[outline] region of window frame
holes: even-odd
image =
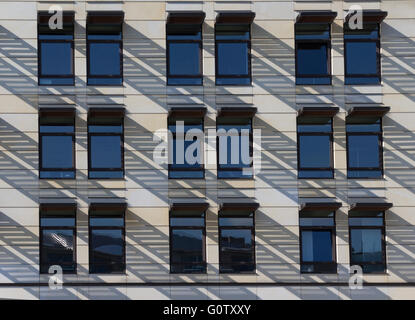
[[[76,141],[75,135],[76,131],[76,123],[75,119],[76,115],[74,115],[73,120],[73,128],[74,128],[73,132],[41,132],[40,127],[43,126],[47,126],[51,125],[56,126],[69,126],[66,124],[58,124],[60,123],[53,124],[41,125],[41,116],[39,113],[38,120],[38,133],[39,145],[38,149],[39,165],[38,164],[39,179],[49,179],[49,180],[53,179],[66,180],[64,179],[71,180],[76,179],[76,147],[75,149]],[[72,168],[44,168],[43,165],[43,136],[72,136]],[[65,171],[69,172],[73,171],[75,177],[71,178],[52,178],[46,177],[44,178],[40,176],[41,171],[56,171],[56,172],[60,171],[65,172]]]
[[[167,66],[166,74],[167,78],[166,85],[169,86],[203,86],[204,81],[203,80],[203,31],[202,24],[199,25],[201,35],[200,40],[180,39],[168,39],[168,28],[169,24],[166,22],[166,68]],[[199,43],[199,67],[200,73],[197,75],[185,75],[187,74],[180,75],[176,75],[170,74],[170,58],[171,60],[170,51],[170,43]],[[174,79],[177,78],[201,79],[201,84],[173,84],[169,83],[169,79]],[[185,23],[181,25],[186,25]]]
[[[336,211],[326,210],[329,212],[333,212],[333,226],[303,226],[299,222],[299,236],[300,266],[300,274],[337,274],[337,257],[336,250],[337,246],[336,239],[336,221],[335,217],[336,215]],[[330,231],[331,235],[332,247],[332,261],[328,262],[309,262],[303,261],[303,251],[302,246],[303,242],[302,231]],[[302,270],[302,266],[306,266],[307,265],[311,265],[319,268],[324,266],[333,267],[334,271],[330,272],[324,271],[319,270],[311,272],[306,272]]]
[[[217,35],[217,27],[218,23],[215,23],[214,30],[215,52],[215,86],[252,86],[252,51],[251,53],[252,47],[252,31],[251,24],[246,24],[238,23],[234,24],[235,26],[244,25],[248,25],[249,31],[249,39],[236,39],[232,40],[228,39],[217,40],[216,33]],[[219,61],[218,56],[218,43],[247,43],[247,49],[248,53],[247,57],[248,69],[248,75],[243,75],[240,74],[236,75],[223,75],[219,74],[218,61]],[[217,79],[220,78],[245,79],[245,78],[249,79],[249,84],[218,84]]]
[[[91,119],[91,115],[88,115],[87,124],[87,130],[88,152],[88,179],[114,179],[112,180],[119,179],[125,179],[125,146],[124,148],[125,139],[124,134],[125,136],[124,115],[121,119],[122,133],[108,132],[97,132],[91,133],[89,127],[91,125],[97,125],[95,124],[91,124]],[[92,163],[91,136],[120,136],[121,160],[121,168],[92,168]],[[91,171],[106,171],[110,172],[117,171],[122,171],[122,178],[102,177],[91,177],[90,174]],[[111,124],[101,124],[104,126],[111,126]],[[100,116],[95,116],[98,117]]]
[[[381,48],[380,27],[380,23],[369,23],[372,24],[377,24],[377,39],[345,39],[345,27],[343,27],[344,33],[343,31],[344,51],[344,77],[345,85],[355,86],[358,85],[381,85],[382,81],[381,70],[381,54],[380,52]],[[376,60],[377,70],[376,74],[355,74],[349,75],[347,71],[347,42],[363,43],[368,42],[372,43],[376,43]],[[379,81],[378,83],[352,83],[354,84],[347,83],[347,77],[352,78],[373,78],[377,77]]]
[[[218,215],[218,233],[219,239],[218,237],[219,261],[219,274],[256,274],[256,247],[255,236],[256,238],[255,229],[255,211],[253,211],[253,216],[249,218],[253,220],[252,226],[221,226],[219,222],[219,218],[247,218],[247,216],[242,214],[238,215],[232,215],[232,217]],[[251,230],[251,247],[252,263],[238,263],[238,265],[252,265],[254,270],[247,272],[241,272],[223,271],[222,266],[228,264],[222,262],[223,258],[222,248],[221,244],[222,232],[224,229],[229,230]]]
[[[385,211],[383,210],[378,211],[382,213],[382,226],[351,226],[349,223],[348,237],[349,235],[349,248],[350,266],[357,265],[361,266],[363,265],[381,265],[385,268],[381,271],[364,272],[362,273],[369,274],[385,274],[387,273],[386,238]],[[381,231],[381,238],[382,258],[382,262],[378,263],[379,262],[366,263],[368,262],[362,263],[354,263],[352,259],[352,238],[351,234],[353,229],[358,230],[365,230],[372,229]],[[373,218],[373,216],[367,215],[367,216],[363,215],[358,218]],[[350,210],[349,212],[348,219],[350,218]]]
[[[220,155],[220,138],[218,134],[216,136],[216,142],[217,150],[216,154],[217,168],[217,179],[225,180],[230,179],[232,180],[237,179],[237,180],[246,179],[250,180],[254,179],[253,164],[253,121],[252,117],[249,117],[250,132],[249,133],[249,155],[251,158],[251,162],[249,168],[253,169],[252,170],[252,175],[244,177],[245,176],[239,177],[219,177],[219,171],[238,171],[242,172],[242,171],[247,168],[240,167],[236,168],[237,167],[231,168],[221,168],[221,165],[219,161]],[[223,123],[218,123],[218,117],[216,121],[216,132],[218,132],[218,126],[223,125]],[[239,132],[239,139],[241,139],[241,132]],[[239,124],[235,124],[235,126],[241,125]],[[238,146],[241,146],[240,142]],[[229,125],[234,125],[233,123]],[[226,119],[226,117],[222,118]],[[229,138],[229,136],[226,137]]]
[[[347,127],[347,118],[346,121],[346,148],[347,170],[347,179],[377,179],[375,180],[383,179],[384,177],[383,148],[383,117],[379,117],[379,121],[380,131],[378,132],[373,131],[371,132],[348,132]],[[350,167],[349,144],[349,136],[359,136],[361,135],[374,136],[378,136],[379,163],[379,167]],[[349,171],[381,171],[380,177],[349,177]]]
[[[170,210],[169,217],[169,258],[170,274],[207,274],[206,243],[206,211],[204,211],[203,218],[204,223],[203,227],[199,226],[172,226],[171,223],[172,214],[172,210]],[[200,265],[204,267],[204,271],[194,272],[172,272],[172,265],[184,265],[184,263],[172,263],[173,257],[173,252],[176,250],[173,250],[173,230],[177,230],[175,229],[182,230],[184,229],[189,230],[202,230],[202,251],[203,263],[192,262],[187,263],[185,264]],[[182,215],[174,216],[174,218],[200,218],[196,214],[194,215]]]
[[[71,230],[72,228],[73,234],[73,259],[74,271],[67,271],[63,270],[63,274],[77,274],[77,208],[78,207],[74,206],[75,215],[74,213],[74,227],[64,226],[42,226],[41,220],[42,218],[42,207],[40,204],[39,209],[39,267],[39,274],[49,274],[49,271],[42,270],[43,252],[42,254],[43,248],[43,230]],[[68,207],[73,205],[69,204],[58,203],[57,206]],[[63,216],[53,216],[57,218],[61,218]]]
[[[88,267],[89,265],[88,274],[126,274],[126,242],[125,238],[126,232],[126,223],[125,219],[126,213],[126,207],[123,208],[123,212],[122,216],[123,222],[123,226],[91,226],[90,222],[91,218],[91,211],[93,210],[90,205],[88,212]],[[123,271],[117,272],[106,273],[98,272],[92,272],[91,269],[93,256],[92,243],[92,230],[121,230],[123,246],[122,247],[123,251],[122,256],[123,254],[123,262],[122,260]],[[102,215],[108,218],[118,218],[121,216],[115,215]],[[106,206],[110,206],[112,204],[105,203]],[[114,206],[118,208],[118,204]]]
[[[74,42],[75,44],[74,37],[75,39],[74,25],[73,26],[71,32],[67,30],[63,30],[65,35],[71,35],[73,39],[40,39],[40,37],[43,33],[40,32],[40,24],[38,21],[37,26],[37,46],[38,50],[37,57],[37,67],[38,72],[37,76],[38,80],[38,86],[75,86],[75,65]],[[71,57],[70,61],[71,65],[71,75],[62,75],[56,74],[42,75],[42,64],[41,62],[42,58],[42,43],[71,43],[71,49],[70,51]],[[64,84],[41,84],[40,82],[41,78],[46,79],[51,79],[55,78],[64,79],[72,79],[72,83]],[[38,12],[38,18],[40,13]],[[65,12],[62,14],[65,15]],[[74,24],[73,22],[70,23]]]
[[[298,179],[334,179],[334,145],[333,147],[334,142],[333,117],[327,117],[330,118],[331,125],[331,129],[330,133],[326,132],[298,132],[298,128],[300,117],[297,117],[297,169],[298,173],[301,171],[330,171],[332,175],[331,177],[301,177],[300,178],[298,174]],[[302,168],[301,165],[300,139],[301,135],[302,136],[328,136],[330,141],[330,167],[324,168],[325,167],[311,168]],[[320,118],[325,118],[327,116],[323,116]]]
[[[295,52],[295,85],[304,86],[331,86],[333,78],[332,65],[332,43],[331,45],[332,39],[332,24],[327,22],[329,34],[329,39],[302,39],[296,40],[296,31],[294,32]],[[318,74],[312,74],[300,75],[298,71],[298,43],[305,44],[321,44],[323,43],[327,45],[326,52],[327,56],[326,61],[327,71],[328,71],[326,75]],[[298,78],[329,78],[329,83],[325,84],[314,84],[310,83],[306,84],[302,84],[297,81]],[[320,24],[326,24],[325,22]]]
[[[205,169],[204,158],[199,167],[179,168],[174,168],[173,164],[174,164],[175,159],[172,159],[173,163],[168,163],[168,179],[182,180],[186,180],[191,179],[189,180],[205,179]],[[200,171],[203,173],[202,177],[191,177],[179,178],[171,177],[169,173],[173,171]],[[168,141],[168,149],[173,148],[174,142],[176,138],[176,132],[171,132],[172,142],[171,140],[172,146]],[[183,116],[182,118],[179,116],[174,116],[175,122],[174,126],[177,126],[177,121],[181,121],[185,122],[187,117]],[[203,159],[205,148],[205,136],[202,140],[201,151],[202,149],[202,157]],[[204,116],[200,118],[200,120],[202,125],[203,136],[205,132],[205,125]],[[167,126],[169,129],[170,123],[171,118],[170,115],[167,119]],[[194,119],[198,118],[200,117],[190,117]],[[172,156],[174,156],[174,151],[172,151]],[[184,137],[186,134],[184,132]],[[186,152],[186,148],[184,151]]]

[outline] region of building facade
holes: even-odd
[[[0,6],[0,133],[1,160],[0,165],[0,298],[28,299],[394,299],[415,297],[415,280],[415,2],[411,0],[237,1],[58,1],[1,1]],[[219,140],[207,132],[235,127],[242,146],[243,129],[247,130],[253,164],[220,162]],[[160,146],[178,156],[178,120],[183,124],[182,133],[195,128],[205,133],[199,145],[204,163],[161,162]],[[64,269],[62,289],[49,285],[54,264]],[[362,271],[362,288],[355,288],[360,276],[350,274],[351,265]],[[64,13],[53,17],[56,4]],[[171,140],[162,132],[173,131]]]

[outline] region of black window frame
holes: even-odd
[[[57,179],[61,180],[65,179],[70,180],[76,179],[76,143],[75,132],[76,134],[75,118],[76,116],[74,108],[42,108],[39,110],[38,123],[38,134],[39,146],[38,150],[39,164],[38,172],[39,170],[39,179]],[[43,149],[43,136],[72,136],[72,168],[43,168],[43,157],[42,153]],[[53,114],[55,117],[60,118],[73,117],[73,132],[41,132],[40,127],[49,125],[54,126],[68,126],[68,124],[55,122],[51,121],[50,124],[41,124],[43,117],[47,118],[49,114]],[[59,177],[49,178],[51,177],[41,177],[41,171],[48,171],[52,172],[54,171],[58,172],[59,171],[63,172],[67,171],[69,172],[73,171],[74,176],[73,178]]]
[[[65,11],[62,13],[63,23],[63,30],[57,29],[54,31],[50,29],[50,34],[54,34],[61,35],[63,34],[72,36],[72,39],[40,39],[40,35],[45,33],[40,32],[41,26],[46,22],[42,20],[48,19],[53,15],[46,11],[38,11],[37,36],[38,60],[37,58],[38,82],[38,86],[75,86],[75,72],[74,35],[74,11]],[[71,43],[71,74],[65,75],[42,75],[42,65],[41,61],[42,53],[42,43]],[[64,84],[41,84],[41,78],[46,79],[51,79],[55,78],[64,79],[72,79],[72,83]]]
[[[86,26],[86,49],[87,71],[87,86],[105,86],[122,87],[124,84],[123,61],[124,60],[123,53],[123,28],[124,12],[112,12],[100,11],[98,12],[88,12],[88,16]],[[91,43],[115,43],[119,45],[120,65],[120,71],[119,75],[91,75],[90,68],[90,47]],[[120,34],[121,39],[89,39],[89,26],[94,24],[98,25],[114,25],[119,24]],[[90,77],[92,79],[115,79],[120,78],[121,82],[120,84],[103,83],[97,84],[89,82]],[[98,21],[97,23],[91,23],[92,17],[96,17]],[[114,22],[118,19],[122,19],[122,23]]]
[[[48,270],[50,266],[45,269],[43,268],[44,264],[42,263],[43,259],[42,247],[43,241],[43,230],[54,230],[58,229],[63,230],[73,230],[73,259],[72,263],[74,270],[72,271],[62,270],[64,274],[77,274],[77,208],[76,204],[70,203],[49,203],[47,204],[40,204],[39,209],[39,274],[49,274]],[[74,212],[73,216],[74,222],[74,226],[42,226],[42,218],[43,216],[42,211],[46,210],[52,207],[59,211],[59,209],[68,210],[68,212],[71,208]],[[55,215],[54,218],[69,217],[65,215]]]
[[[384,165],[383,160],[384,162],[383,150],[384,152],[383,143],[383,116],[373,116],[373,118],[379,118],[379,123],[380,131],[378,132],[375,131],[371,132],[348,132],[347,127],[349,124],[347,123],[349,119],[346,117],[346,147],[347,169],[347,179],[384,179]],[[353,136],[357,136],[361,135],[374,136],[378,136],[379,163],[379,167],[351,167],[349,161],[350,161],[349,152],[350,148],[349,147],[349,136]],[[380,171],[380,177],[350,177],[349,174],[350,171]],[[353,122],[353,118],[351,118]]]
[[[124,112],[125,112],[124,108],[93,108],[89,111],[87,123],[88,153],[88,179],[125,179],[125,149],[124,145],[125,141],[125,128],[124,121],[125,117]],[[91,136],[119,136],[121,145],[120,144],[121,152],[121,168],[92,168],[92,163]],[[108,120],[108,123],[102,124],[93,124],[93,119],[101,117],[104,118],[108,118],[108,114],[110,117],[112,112],[115,115],[113,119],[117,119],[121,123],[122,129],[122,133],[110,132],[90,132],[89,127],[90,125],[94,125],[111,126],[111,120]],[[114,177],[91,177],[90,174],[91,171],[109,171],[107,172],[122,171],[122,177],[112,178]],[[113,126],[117,125],[114,120]]]
[[[386,227],[385,210],[380,210],[376,212],[382,212],[382,219],[383,221],[382,226],[351,226],[349,223],[348,237],[349,235],[349,248],[350,266],[359,265],[362,269],[365,274],[387,274],[386,238]],[[353,229],[359,230],[366,229],[371,229],[380,230],[381,234],[382,262],[377,263],[377,262],[355,263],[352,259],[352,238],[351,234]],[[365,271],[362,265],[380,265],[384,267],[382,271]],[[374,216],[367,213],[367,215],[362,215],[358,218],[374,218]],[[349,211],[349,220],[351,216],[351,211]],[[366,212],[362,208],[361,212]]]
[[[218,216],[218,239],[219,261],[219,274],[256,274],[256,243],[255,239],[256,235],[255,228],[255,212],[259,206],[258,204],[231,204],[225,204],[220,208]],[[223,229],[230,230],[250,230],[251,234],[251,248],[252,262],[248,263],[240,262],[236,265],[252,265],[252,271],[247,271],[241,272],[229,270],[228,271],[224,270],[224,266],[228,265],[227,263],[223,263],[223,255],[221,243],[222,233]],[[221,226],[220,221],[221,218],[248,218],[252,219],[252,226]],[[240,214],[232,214],[228,215],[227,212],[228,209],[232,211],[240,211]],[[228,269],[231,267],[227,267]]]
[[[88,255],[89,259],[88,264],[89,268],[88,272],[91,274],[126,274],[126,238],[125,240],[126,232],[126,212],[127,208],[126,204],[122,203],[93,203],[89,205],[88,216]],[[92,261],[93,257],[92,242],[92,230],[121,230],[122,232],[123,252],[122,271],[116,272],[95,272],[91,269],[93,265]],[[96,211],[100,211],[111,210],[111,208],[115,208],[122,211],[123,226],[91,226],[90,221],[92,216],[91,212],[95,210]],[[109,218],[119,218],[119,215],[103,215],[104,217]]]
[[[166,63],[167,71],[166,69],[167,81],[167,86],[203,86],[203,31],[202,24],[195,24],[200,30],[200,40],[180,39],[169,39],[169,29],[170,25],[175,27],[180,26],[187,27],[191,24],[184,24],[186,23],[178,24],[170,24],[166,23]],[[171,60],[170,51],[170,43],[199,43],[199,67],[200,73],[197,75],[191,75],[181,74],[182,75],[175,74],[177,75],[170,74],[170,58]],[[174,83],[169,83],[169,79],[179,79],[181,78],[198,79],[202,80],[200,84],[188,83],[182,83],[178,84]]]
[[[344,43],[344,59],[345,85],[379,85],[382,83],[381,70],[381,56],[380,49],[381,51],[380,28],[380,23],[374,22],[370,23],[366,21],[363,26],[370,24],[374,25],[375,23],[377,26],[377,39],[346,39],[347,22],[344,25],[344,35],[343,39]],[[362,43],[365,42],[376,43],[376,54],[377,62],[376,60],[377,68],[377,72],[374,74],[356,74],[348,75],[347,68],[347,43],[350,42]],[[378,83],[347,83],[347,78],[375,78],[376,76],[379,80]]]
[[[296,35],[297,31],[295,30],[294,43],[295,41],[295,71],[296,85],[303,86],[317,86],[332,85],[332,80],[333,76],[332,71],[332,53],[331,55],[332,49],[332,43],[331,45],[332,37],[332,33],[331,31],[332,27],[332,23],[318,23],[316,24],[312,23],[308,24],[308,22],[306,25],[310,26],[311,29],[313,25],[319,25],[326,24],[328,25],[329,39],[296,39]],[[327,74],[310,74],[300,75],[298,71],[298,44],[324,44],[327,46],[326,51],[327,57],[326,61],[327,69]],[[298,78],[329,78],[329,83],[322,84],[314,83],[298,83]],[[295,29],[296,29],[298,23],[295,23]]]
[[[175,159],[171,158],[173,163],[168,162],[168,179],[181,179],[186,180],[205,179],[204,149],[205,147],[204,135],[205,129],[205,121],[204,117],[206,112],[205,108],[175,108],[171,110],[167,119],[167,125],[168,129],[171,125],[177,126],[177,121],[183,121],[186,126],[186,120],[191,121],[197,119],[201,121],[202,128],[203,134],[201,149],[202,155],[201,154],[202,160],[201,158],[202,163],[199,164],[199,167],[177,168],[174,167],[174,163]],[[171,177],[170,173],[175,171],[190,171],[197,172],[199,171],[203,173],[201,177]],[[173,150],[174,144],[175,146],[176,132],[171,132],[171,142],[169,138],[168,147],[169,150]],[[174,151],[169,151],[172,155],[174,158]],[[183,135],[186,136],[186,131]]]
[[[300,177],[299,173],[298,175],[298,179],[334,179],[334,141],[333,116],[328,116],[323,115],[315,118],[320,119],[325,118],[330,119],[331,127],[331,132],[299,132],[298,129],[299,122],[304,118],[302,117],[297,117],[297,169],[298,173],[302,171],[330,171],[332,176],[330,177]],[[300,137],[302,136],[328,136],[330,140],[330,167],[324,168],[325,167],[313,168],[302,168],[301,166]]]
[[[324,209],[314,211],[317,212],[325,211],[328,213],[333,213],[333,226],[302,226],[300,219],[299,228],[299,235],[300,263],[300,272],[303,274],[337,274],[337,259],[336,250],[337,246],[336,241],[336,213],[335,209]],[[330,231],[331,235],[332,247],[332,262],[307,262],[303,261],[302,242],[303,244],[302,231]],[[304,271],[303,266],[313,266],[315,270],[308,272],[309,271]],[[321,216],[316,216],[312,218],[327,218],[327,214],[325,217],[322,213]],[[301,220],[301,215],[307,212],[311,212],[308,210],[304,212],[300,211],[299,215]]]
[[[207,205],[205,204],[199,205],[191,203],[175,205],[170,209],[169,214],[169,258],[170,274],[207,274],[207,269],[206,228],[206,217]],[[173,250],[173,239],[172,235],[174,229],[184,230],[182,229],[191,230],[202,230],[203,237],[202,240],[202,252],[203,262],[199,263],[196,262],[192,263],[173,263],[173,252],[176,250]],[[172,216],[174,218],[199,218],[203,217],[203,226],[172,226],[171,221]],[[193,264],[197,265],[201,265],[204,269],[203,271],[181,272],[172,271],[172,265],[178,265]],[[192,211],[195,213],[187,213],[175,214],[175,211]]]

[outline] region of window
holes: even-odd
[[[169,13],[166,29],[167,51],[167,85],[202,85],[203,81],[202,62],[202,25],[205,15],[203,12],[196,12],[192,13]]]
[[[350,248],[350,262],[351,266],[356,265],[360,265],[365,273],[384,273],[386,270],[385,237],[384,211],[349,211],[349,226]]]
[[[168,127],[171,134],[171,138],[169,142],[169,178],[182,179],[186,178],[203,179],[204,177],[203,152],[204,129],[203,118],[206,110],[204,109],[197,110],[196,112],[187,113],[186,108],[182,110],[177,110],[170,114],[168,120]]]
[[[296,63],[296,85],[331,85],[331,33],[330,31],[331,24],[325,23],[296,23],[295,26]]]
[[[75,109],[71,108],[41,108],[39,112],[39,177],[42,179],[75,179]]]
[[[302,210],[300,213],[300,239],[301,261],[301,273],[337,273],[336,252],[336,243],[335,239],[336,235],[335,224],[335,211],[321,210]]]
[[[38,85],[74,85],[74,13],[72,12],[63,12],[63,29],[50,29],[49,24],[49,20],[52,15],[47,12],[39,12],[38,17]]]
[[[298,178],[333,178],[334,174],[333,163],[333,136],[332,117],[305,117],[298,117],[297,120],[298,166]]]
[[[75,250],[76,246],[76,205],[72,204],[40,204],[40,273],[48,273],[50,267],[54,265],[60,266],[64,273],[76,273],[76,254]]]
[[[251,24],[255,16],[254,12],[227,12],[220,12],[217,17],[215,27],[216,85],[250,85],[252,80],[251,77]]]
[[[89,212],[89,273],[125,273],[125,214],[126,206],[123,204],[105,203],[103,204],[91,204]]]
[[[255,238],[254,213],[257,207],[253,208],[242,208],[232,207],[233,205],[229,209],[221,208],[219,215],[219,269],[220,273],[250,273],[255,272]]]
[[[217,139],[218,155],[217,159],[218,165],[218,178],[253,178],[253,139],[252,118],[256,112],[256,108],[230,108],[222,108],[217,119]]]
[[[89,12],[87,20],[87,85],[107,85],[120,86],[123,82],[123,64],[122,27],[124,14],[121,12]]]
[[[196,204],[188,204],[189,206],[183,208],[173,207],[170,212],[170,269],[171,273],[206,273],[206,268],[205,232],[205,212],[207,205],[200,209],[200,206],[192,207]]]
[[[382,135],[382,117],[347,117],[346,127],[347,145],[348,178],[383,178],[383,158]]]
[[[124,177],[124,108],[91,108],[88,117],[88,152],[89,170],[88,172],[89,178],[97,178],[101,179],[110,178],[118,178],[120,179]]]

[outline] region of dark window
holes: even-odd
[[[52,15],[48,13],[39,13],[38,20],[38,81],[39,85],[74,85],[74,36],[73,13],[63,12],[63,29],[49,29],[49,19]]]
[[[254,216],[253,212],[248,213],[237,210],[227,211],[219,214],[219,253],[220,273],[250,273],[255,271],[255,239]]]
[[[167,24],[166,28],[167,46],[167,66],[168,70],[167,81],[167,85],[202,85],[203,80],[202,67],[202,24]]]
[[[364,117],[349,117],[346,124],[347,144],[348,178],[382,178],[383,174],[383,158],[382,135],[382,119],[378,117],[374,118]]]
[[[90,112],[88,119],[88,147],[89,169],[88,174],[90,178],[99,178],[103,179],[108,178],[124,178],[124,139],[123,110],[116,110],[113,112],[106,112],[104,108],[101,111],[95,112]]]
[[[89,273],[125,273],[125,206],[118,204],[107,204],[92,204],[89,213]]]
[[[94,14],[88,15],[87,32],[87,72],[87,85],[111,85],[115,86],[123,84],[123,59],[122,26],[122,22],[119,21],[120,17],[113,18],[109,15],[107,17],[100,12],[94,20]]]
[[[335,212],[322,210],[320,211],[308,211],[300,212],[300,235],[301,257],[301,272],[306,273],[337,273],[337,268],[335,250],[336,249],[335,240],[336,233],[335,228]]]
[[[331,84],[331,42],[331,34],[330,32],[331,24],[297,23],[295,26],[296,63],[296,85],[327,85]]]
[[[328,117],[298,117],[297,122],[298,163],[298,178],[333,178],[334,173],[333,164],[333,149],[332,147],[333,139],[332,118]]]
[[[350,250],[350,262],[351,266],[356,265],[360,265],[365,273],[384,273],[386,269],[385,238],[384,212],[372,211],[350,211],[349,214]]]
[[[215,24],[215,31],[216,63],[216,85],[251,85],[251,43],[250,24],[235,25],[221,24]]]
[[[203,118],[185,118],[169,117],[168,122],[168,128],[172,135],[172,139],[169,143],[169,178],[195,178],[204,179],[203,150]]]
[[[39,114],[39,177],[42,179],[71,179],[75,178],[75,113],[73,109],[65,109],[50,109],[48,110],[42,109]]]
[[[202,273],[206,272],[205,234],[205,212],[189,212],[189,210],[172,210],[170,214],[170,271],[173,273]]]
[[[244,117],[246,118],[217,117],[217,137],[218,155],[217,159],[218,163],[218,178],[252,178],[253,174],[253,164],[252,159],[253,151],[252,118]]]
[[[68,204],[40,204],[40,273],[48,273],[50,266],[57,265],[61,267],[64,273],[76,273],[76,254],[75,250],[76,246],[76,206]]]
[[[365,23],[363,29],[350,29],[347,22],[344,26],[344,38],[345,60],[345,84],[379,84],[381,81],[380,44],[379,23]]]

